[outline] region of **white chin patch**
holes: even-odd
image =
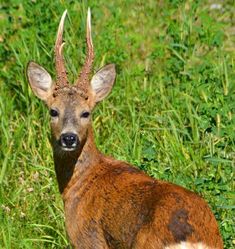
[[[61,147],[63,151],[73,151],[77,148],[75,147],[70,148],[66,147],[62,147],[64,146]]]

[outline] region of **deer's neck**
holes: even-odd
[[[55,169],[58,183],[60,192],[62,194],[75,182],[90,168],[98,161],[101,154],[96,147],[94,142],[93,131],[91,127],[88,130],[88,136],[86,141],[80,150],[72,152],[64,152],[53,146],[53,150]]]

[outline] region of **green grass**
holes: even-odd
[[[182,185],[202,195],[209,203],[218,221],[226,248],[235,248],[234,211],[235,117],[235,9],[234,1],[191,1],[175,0],[157,1],[123,0],[107,1],[22,1],[12,0],[0,2],[0,118],[1,131],[0,136],[0,248],[64,248],[68,243],[64,226],[63,205],[59,194],[54,172],[49,137],[48,113],[43,104],[34,96],[29,88],[25,75],[25,68],[29,60],[35,60],[46,68],[54,76],[53,48],[58,22],[64,9],[69,9],[65,27],[65,55],[71,81],[73,81],[85,59],[85,19],[87,7],[91,6],[93,37],[96,55],[94,71],[105,63],[114,62],[117,66],[118,76],[112,94],[96,108],[93,118],[97,144],[100,150],[119,159],[128,161],[144,170],[156,178],[163,179]],[[213,2],[220,2],[221,9],[213,9]]]

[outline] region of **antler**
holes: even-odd
[[[86,39],[87,45],[87,52],[84,66],[83,66],[79,76],[76,82],[76,85],[80,87],[82,86],[86,88],[89,83],[89,75],[92,68],[92,66],[94,59],[94,53],[92,41],[91,30],[91,15],[90,8],[88,8],[87,19]]]
[[[63,47],[65,43],[63,42],[63,38],[64,22],[67,12],[67,10],[65,10],[61,18],[60,23],[58,29],[56,41],[55,46],[55,60],[56,68],[57,80],[56,85],[59,87],[63,87],[69,84],[68,83],[67,75],[64,63],[63,52]]]

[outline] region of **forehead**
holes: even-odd
[[[51,105],[55,105],[59,107],[72,108],[80,108],[78,107],[84,108],[88,108],[89,106],[90,101],[88,95],[83,91],[75,87],[66,87],[59,89],[55,89],[54,93],[53,94],[53,100],[51,104]]]

